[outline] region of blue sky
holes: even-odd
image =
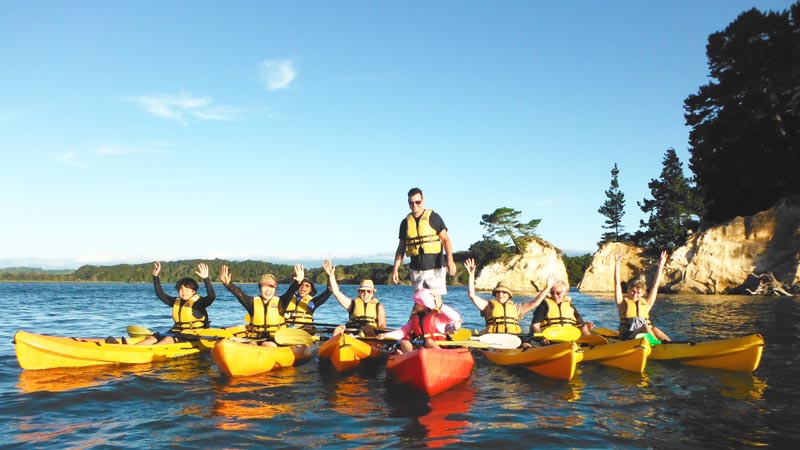
[[[688,173],[688,130],[683,121],[683,100],[709,80],[705,50],[708,35],[723,29],[746,9],[784,10],[791,1],[687,0],[666,2],[632,1],[240,2],[7,1],[0,12],[0,151],[2,160],[0,267],[23,265],[53,268],[191,258],[255,259],[319,265],[324,257],[338,262],[391,261],[400,221],[408,211],[405,192],[416,185],[425,192],[426,205],[443,215],[456,250],[464,250],[482,238],[481,216],[503,206],[522,211],[522,221],[540,218],[539,235],[570,254],[595,251],[604,219],[598,212],[615,162],[620,166],[620,186],[627,199],[625,229],[635,231],[643,215],[635,203],[651,195],[646,183],[659,176],[665,150],[675,147]]]

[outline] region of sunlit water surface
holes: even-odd
[[[315,360],[296,367],[245,378],[230,378],[218,372],[209,355],[143,365],[36,371],[22,371],[17,363],[11,338],[18,329],[57,335],[89,337],[121,336],[130,323],[162,331],[171,325],[170,310],[157,300],[149,284],[0,283],[0,307],[5,312],[0,329],[0,448],[301,448],[660,448],[691,449],[763,447],[797,448],[800,398],[797,337],[800,326],[800,302],[787,298],[684,296],[660,296],[653,320],[674,339],[710,340],[761,332],[767,342],[760,368],[753,373],[730,372],[651,361],[643,375],[597,365],[581,366],[572,381],[551,380],[532,373],[493,365],[476,351],[476,365],[470,380],[433,398],[417,398],[387,382],[384,367],[367,367],[348,374],[337,374],[328,366]],[[570,293],[583,317],[607,328],[616,328],[616,309],[610,297]],[[386,307],[390,327],[403,324],[411,306],[411,288],[404,286],[378,286],[378,296]],[[219,297],[209,310],[214,326],[239,324],[245,311],[221,285],[215,285]],[[482,320],[462,287],[453,287],[444,299],[462,313],[467,328],[482,328]],[[333,298],[315,313],[319,322],[337,323],[345,321],[346,313]],[[348,295],[355,296],[355,286],[342,287]],[[256,294],[255,285],[243,285],[246,291]]]

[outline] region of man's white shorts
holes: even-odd
[[[443,295],[447,294],[446,281],[447,267],[443,267],[441,268],[433,269],[421,271],[409,270],[409,274],[410,280],[415,291],[426,287],[436,293]]]

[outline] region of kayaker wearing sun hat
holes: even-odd
[[[335,267],[330,260],[323,261],[323,269],[328,275],[330,289],[341,306],[348,312],[349,320],[345,326],[349,328],[356,328],[371,327],[375,329],[386,329],[386,318],[385,309],[378,299],[374,297],[376,290],[373,281],[369,279],[362,280],[358,289],[358,297],[351,299],[342,293],[338,285],[335,275]]]
[[[518,322],[526,313],[536,308],[546,295],[545,290],[533,300],[518,305],[512,301],[513,295],[509,285],[502,281],[498,282],[492,293],[495,298],[488,301],[478,296],[475,290],[475,280],[476,264],[474,259],[470,258],[463,263],[469,274],[468,287],[468,294],[473,303],[480,311],[486,323],[486,328],[480,333],[502,333],[519,334],[523,332]]]
[[[402,352],[412,351],[414,347],[412,340],[424,340],[424,347],[431,348],[439,348],[435,341],[445,340],[448,332],[460,328],[462,321],[460,314],[449,306],[442,303],[442,296],[429,289],[424,288],[415,292],[414,298],[415,305],[408,322],[400,328],[387,333],[378,335],[378,339],[391,339],[400,340],[400,348]]]

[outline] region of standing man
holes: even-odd
[[[396,252],[392,275],[392,283],[399,283],[399,269],[405,255],[409,256],[411,260],[409,268],[410,279],[415,290],[426,287],[438,294],[443,295],[447,293],[446,284],[446,274],[455,275],[456,267],[453,257],[452,245],[447,232],[447,228],[442,218],[432,210],[424,208],[424,199],[422,191],[416,187],[409,190],[408,195],[408,204],[411,211],[400,225],[398,246]]]

